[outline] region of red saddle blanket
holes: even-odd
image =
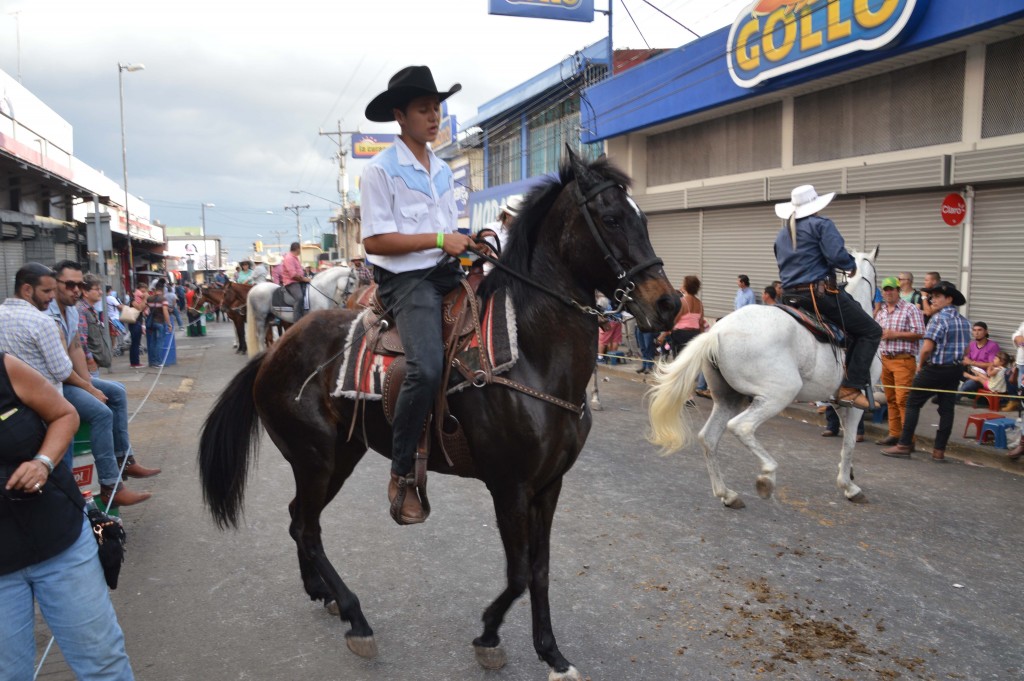
[[[349,338],[353,340],[347,349],[332,396],[352,399],[381,400],[391,380],[396,377],[396,369],[404,364],[404,356],[375,347],[375,337],[364,333],[364,317],[373,311],[365,310],[349,325]],[[517,362],[518,352],[515,309],[505,291],[499,291],[486,301],[482,308],[481,335],[475,334],[454,359],[472,374],[481,367],[480,349],[485,353],[494,374],[506,373]],[[453,394],[473,384],[461,371],[452,371],[446,393]]]

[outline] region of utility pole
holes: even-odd
[[[295,214],[296,218],[297,239],[300,245],[302,244],[302,233],[300,215],[302,210],[308,209],[311,207],[308,205],[293,205],[285,206],[284,209]]]
[[[341,200],[341,219],[337,224],[336,237],[338,241],[339,255],[348,262],[349,258],[348,247],[348,206],[347,202],[348,180],[346,165],[348,150],[345,145],[344,135],[358,134],[360,131],[343,131],[340,119],[337,123],[338,128],[336,132],[319,131],[320,135],[330,137],[338,146],[339,171],[338,190]]]

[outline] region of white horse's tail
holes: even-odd
[[[698,335],[687,344],[682,353],[666,368],[657,370],[654,379],[654,387],[649,391],[650,403],[649,411],[650,429],[648,440],[662,448],[663,453],[667,454],[687,446],[693,439],[693,432],[689,421],[684,412],[685,402],[693,396],[695,387],[705,359],[715,362],[719,347],[718,334],[714,328],[707,332]]]
[[[246,313],[245,329],[247,348],[247,354],[250,358],[254,357],[266,348],[261,347],[263,340],[258,332],[259,322],[258,317],[260,313],[254,303],[254,296],[248,295],[246,302]]]

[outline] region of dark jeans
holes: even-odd
[[[143,325],[140,316],[139,321],[128,325],[131,340],[130,349],[130,365],[137,366],[141,364],[140,357],[142,330]]]
[[[836,294],[817,295],[813,301],[805,288],[798,292],[787,289],[784,293],[784,303],[798,306],[812,315],[815,313],[815,300],[820,314],[843,329],[848,336],[847,367],[843,385],[863,390],[869,389],[871,364],[881,340],[882,330],[879,324],[844,290]]]
[[[670,336],[673,358],[677,357],[691,340],[701,333],[698,329],[677,329],[672,331]]]
[[[953,391],[937,393],[938,405],[939,423],[934,442],[934,449],[945,450],[953,426],[957,387],[963,372],[963,364],[937,366],[928,364],[915,376],[912,385],[914,389],[908,399],[899,444],[908,446],[912,443],[921,408],[936,394],[920,388]]]
[[[658,333],[641,331],[638,326],[635,331],[637,341],[641,356],[643,360],[642,368],[650,370],[654,367],[653,361],[655,353],[655,340]]]
[[[293,322],[298,322],[305,312],[304,305],[304,288],[305,284],[298,282],[294,282],[286,285],[286,289],[288,293],[293,299]]]
[[[444,295],[456,287],[463,276],[461,268],[455,263],[430,270],[419,270],[395,274],[378,267],[374,269],[374,276],[379,286],[378,295],[386,309],[390,309],[396,322],[405,351],[407,372],[400,389],[394,416],[392,452],[392,473],[405,476],[411,471],[418,438],[438,392],[443,373],[444,355],[442,335],[441,306]]]

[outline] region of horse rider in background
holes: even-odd
[[[834,270],[841,269],[852,275],[856,272],[856,261],[846,249],[844,240],[832,220],[817,214],[833,200],[835,192],[819,196],[812,185],[802,185],[792,190],[791,201],[775,205],[776,214],[786,222],[776,237],[774,248],[783,288],[783,302],[825,318],[842,328],[847,336],[846,372],[836,399],[838,405],[867,410],[871,405],[864,392],[870,385],[870,367],[881,340],[882,328],[846,291],[836,285]]]
[[[284,257],[280,266],[282,283],[293,300],[293,322],[297,323],[304,314],[304,288],[311,280],[307,275],[300,262],[301,246],[300,242],[292,242],[289,251]]]

